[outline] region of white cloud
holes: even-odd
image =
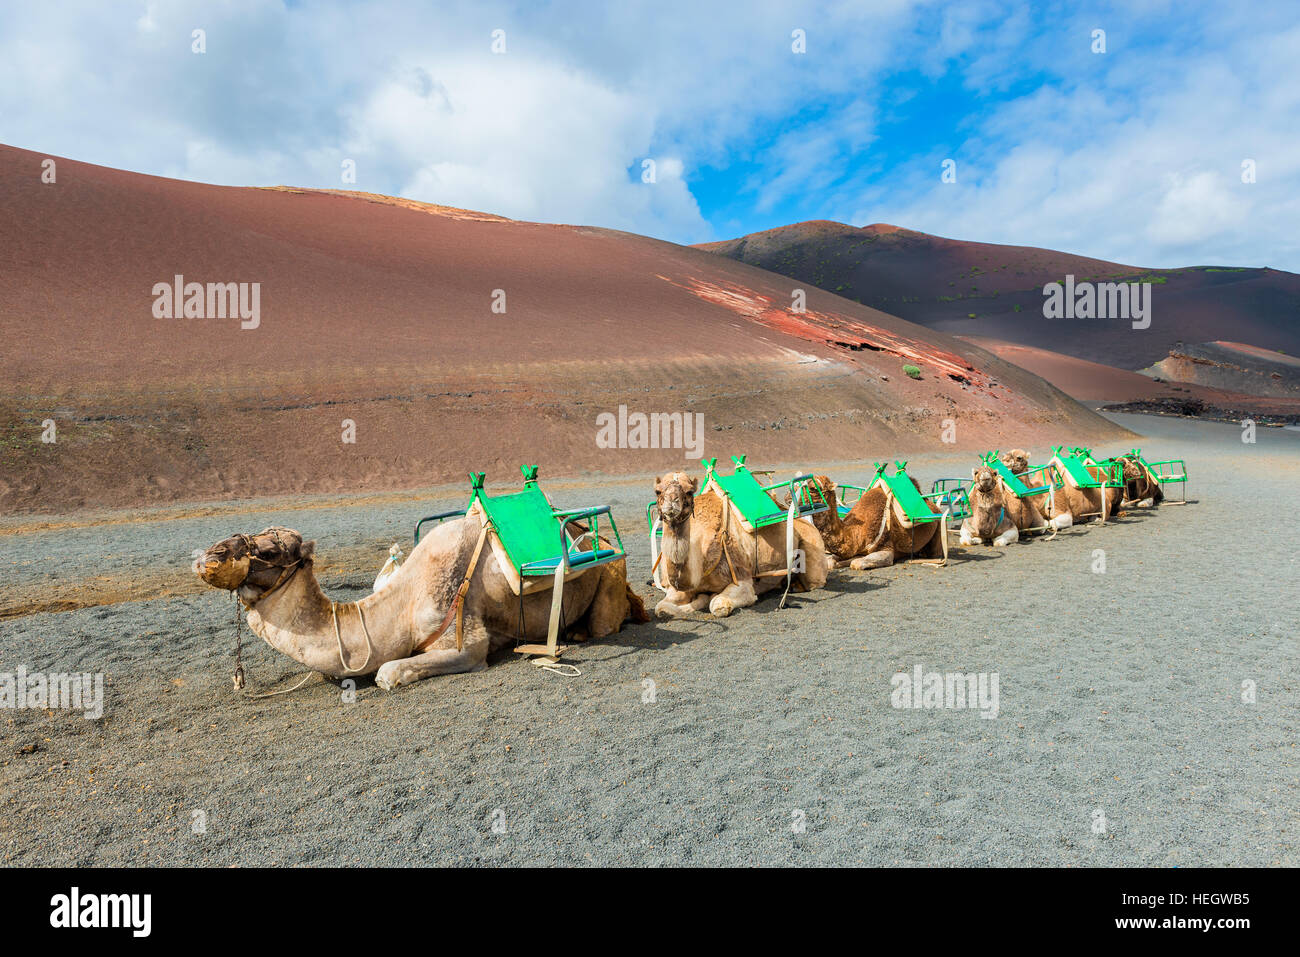
[[[396,0],[360,8],[340,0],[290,6],[274,0],[96,2],[0,5],[0,141],[100,164],[216,183],[339,187],[341,161],[356,160],[359,188],[531,219],[605,225],[687,242],[715,237],[690,189],[704,166],[736,169],[735,202],[719,212],[721,236],[756,216],[884,221],[962,238],[1049,246],[1144,265],[1221,262],[1300,268],[1300,148],[1299,28],[1266,10],[1160,3],[1098,7],[1065,15],[1010,13],[991,0],[946,7],[920,0],[831,4],[780,2],[532,5],[501,0],[433,4]],[[922,133],[910,97],[927,80],[964,83],[980,108],[967,116],[940,116]],[[888,150],[891,121],[908,125],[907,163]],[[958,161],[958,186],[939,184],[939,162],[950,155]],[[1089,53],[1090,30],[1108,29],[1108,54]],[[1241,159],[1258,161],[1258,183],[1239,183]],[[208,53],[190,53],[191,30],[206,29]],[[492,55],[489,35],[505,28],[509,53]],[[640,163],[656,159],[658,183],[640,182]],[[807,54],[789,49],[794,28],[807,31]],[[1044,84],[1026,91],[1023,78],[1041,76]]]
[[[682,179],[682,163],[673,157],[657,155],[652,147],[655,125],[655,106],[576,70],[518,55],[463,56],[427,62],[379,84],[359,107],[349,112],[349,134],[343,151],[356,156],[360,167],[372,162],[401,184],[401,194],[420,200],[479,209],[514,218],[589,223],[670,235],[706,235],[708,229]],[[656,161],[657,182],[647,185],[640,178],[641,162],[648,157]]]
[[[1258,25],[1233,40],[1231,25],[1223,24],[1229,40],[1216,52],[1143,51],[1120,63],[1113,75],[1077,77],[996,105],[961,144],[957,185],[915,180],[906,191],[877,189],[840,213],[857,225],[884,220],[955,238],[1054,248],[1125,263],[1157,267],[1215,263],[1300,269],[1300,234],[1293,225],[1300,219],[1300,85],[1293,65],[1300,59],[1300,28],[1273,32],[1267,42],[1259,42]],[[1248,157],[1258,162],[1258,179],[1253,185],[1241,182],[1241,162]]]

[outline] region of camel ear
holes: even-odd
[[[693,476],[688,476],[683,486],[688,493],[693,494],[695,493],[698,487],[698,480]]]
[[[299,550],[299,558],[304,561],[308,561],[313,557],[316,541],[307,541],[302,543]]]
[[[666,476],[656,477],[656,482],[654,488],[656,495],[662,494],[666,487],[665,480]]]
[[[979,474],[979,468],[972,468],[971,473],[973,480],[978,480]]]

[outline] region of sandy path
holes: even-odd
[[[508,656],[484,673],[434,679],[389,695],[363,681],[355,704],[343,704],[338,686],[314,680],[297,694],[254,704],[229,692],[230,598],[212,591],[0,620],[0,670],[103,671],[109,681],[101,721],[65,712],[0,711],[0,859],[9,864],[639,863],[752,864],[1297,864],[1297,566],[1293,518],[1300,467],[1300,433],[1261,429],[1257,446],[1242,446],[1235,426],[1121,416],[1151,454],[1188,457],[1197,503],[1007,549],[976,549],[941,571],[914,566],[840,578],[783,612],[770,600],[732,619],[645,624],[574,652],[582,678],[556,679]],[[137,523],[114,522],[0,532],[5,594],[59,595],[106,569],[126,583],[184,577],[190,548],[278,520],[320,540],[326,587],[342,599],[363,595],[389,541],[406,538],[415,515],[462,499],[460,490],[441,498],[376,500],[350,509],[316,501]],[[927,670],[999,673],[1001,714],[891,708],[890,676],[919,664]],[[647,481],[549,485],[560,505],[612,500],[634,558],[631,577],[647,595],[648,560],[642,515]],[[257,685],[296,680],[299,666],[255,644],[245,654]],[[969,470],[969,456],[912,462],[921,481]],[[1260,529],[1254,542],[1230,531],[1244,518]],[[1245,679],[1258,683],[1257,703],[1240,701]],[[1093,574],[1094,549],[1105,549],[1107,573]],[[195,811],[206,814],[206,834],[191,833]],[[1108,832],[1091,832],[1095,809],[1102,809]]]

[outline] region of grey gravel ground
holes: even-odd
[[[782,612],[770,598],[730,619],[643,624],[570,653],[582,677],[556,678],[506,654],[484,673],[431,679],[389,695],[363,680],[351,704],[337,684],[315,679],[297,693],[257,703],[236,697],[229,684],[233,610],[228,595],[211,592],[0,620],[0,670],[105,672],[109,687],[100,721],[61,711],[0,711],[0,857],[6,864],[557,864],[1300,865],[1297,849],[1297,493],[1300,489],[1300,433],[1260,429],[1257,445],[1242,445],[1237,426],[1150,417],[1115,416],[1144,435],[1144,450],[1188,458],[1194,503],[1026,544],[965,551],[943,570],[914,566],[839,576]],[[0,524],[0,571],[8,588],[68,590],[94,575],[183,576],[192,548],[278,521],[318,539],[320,553],[373,546],[374,566],[325,569],[326,589],[343,600],[363,596],[390,540],[405,539],[417,514],[461,502],[462,491],[437,500],[397,496],[346,509],[322,500],[279,511],[272,502],[180,518],[24,531]],[[927,670],[998,673],[1000,714],[990,721],[971,710],[901,710],[890,707],[891,676],[920,664]],[[634,558],[630,577],[648,599],[648,551],[642,516],[649,482],[547,483],[559,505],[612,501]],[[264,645],[247,645],[245,658],[257,687],[288,686],[302,670]],[[969,472],[970,455],[915,459],[910,470],[922,480]],[[866,478],[861,467],[835,469],[837,479]],[[1257,701],[1242,702],[1245,680],[1256,682]],[[1093,573],[1097,549],[1105,550],[1106,572]]]

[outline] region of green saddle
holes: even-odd
[[[1017,497],[1022,499],[1037,495],[1046,493],[1051,491],[1051,484],[1047,483],[1041,486],[1029,486],[1025,484],[1022,477],[1013,472],[1001,461],[998,450],[984,454],[979,458],[998,475],[1001,480]]]
[[[1186,467],[1184,460],[1174,459],[1156,462],[1149,462],[1141,455],[1141,449],[1131,449],[1128,454],[1132,456],[1162,485],[1173,483],[1185,483],[1187,479]]]
[[[1102,484],[1088,469],[1078,450],[1065,451],[1063,447],[1052,447],[1054,460],[1059,462],[1061,466],[1071,479],[1076,488],[1100,488]]]
[[[489,496],[484,489],[485,472],[471,473],[471,500],[465,509],[424,518],[417,524],[416,539],[418,544],[420,526],[423,522],[467,514],[476,502],[484,512],[515,570],[521,576],[551,575],[566,558],[569,566],[598,565],[621,557],[625,554],[608,506],[568,511],[555,509],[537,484],[537,466],[523,466],[524,485],[521,491]],[[600,535],[598,522],[601,515],[609,516],[608,521],[619,547],[597,547]],[[569,522],[592,520],[590,536],[582,535],[575,541],[568,532]],[[593,548],[583,550],[577,547],[581,540],[590,537]]]
[[[789,481],[767,486],[762,485],[745,464],[746,455],[733,455],[734,471],[727,476],[716,470],[716,458],[701,460],[706,472],[706,484],[714,482],[754,530],[786,521],[789,511],[778,502],[775,492],[785,489],[791,490],[797,501],[796,515],[803,516],[825,511],[828,507],[808,474],[797,476]]]
[[[911,523],[941,520],[941,514],[933,511],[928,498],[920,493],[906,472],[906,461],[895,461],[895,473],[891,475],[884,474],[888,464],[874,463],[876,471],[875,476],[866,488],[870,489],[878,483],[884,484],[907,518]]]

